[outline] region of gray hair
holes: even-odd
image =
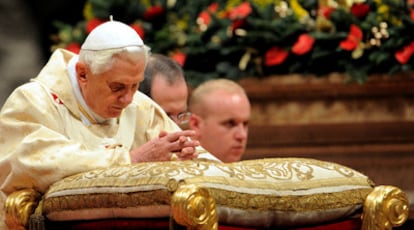
[[[145,45],[140,46],[131,46],[119,48],[99,50],[81,50],[79,56],[79,60],[89,67],[90,71],[94,74],[99,74],[108,70],[112,67],[113,63],[113,57],[117,55],[121,56],[132,62],[136,62],[144,58],[145,60],[145,66],[147,63],[149,58],[150,52],[150,48]]]

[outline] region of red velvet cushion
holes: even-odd
[[[271,228],[269,229],[288,230],[360,230],[361,228],[361,223],[362,225],[360,218],[352,218],[354,219],[349,219],[332,223],[323,224],[323,225],[305,227],[285,228]],[[227,226],[219,226],[219,230],[259,230],[261,229],[253,228],[243,228]]]
[[[360,230],[361,228],[362,223],[360,218],[353,218],[355,219],[350,219],[328,224],[320,225],[312,227],[300,228],[292,228],[288,230]]]
[[[107,219],[99,220],[77,221],[61,221],[63,222],[56,221],[47,223],[46,229],[74,230],[89,230],[93,229],[106,230],[113,230],[118,229],[127,230],[131,229],[150,230],[168,230],[170,222],[168,218],[155,218],[153,219]]]
[[[111,229],[112,230],[119,229],[126,230],[130,229],[151,230],[149,229],[158,230],[168,230],[170,224],[169,219],[165,218],[156,218],[152,219],[122,219],[104,220],[82,221],[58,222],[48,222],[47,229],[77,230],[88,230],[92,229],[107,230]],[[295,228],[276,228],[282,230],[360,230],[361,226],[361,222],[360,218],[354,218],[333,223],[329,223],[322,225],[305,227]],[[218,229],[221,230],[261,230],[256,228],[243,228],[239,227],[225,226],[221,225]]]

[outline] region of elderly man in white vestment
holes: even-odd
[[[126,24],[112,20],[102,24],[93,30],[82,45],[79,56],[62,49],[56,50],[38,76],[29,82],[15,89],[2,108],[0,116],[0,204],[2,208],[0,215],[0,229],[5,229],[3,204],[8,194],[23,188],[33,188],[42,193],[54,182],[69,175],[96,168],[150,161],[165,161],[173,159],[184,160],[205,156],[211,158],[210,154],[204,153],[198,142],[191,139],[194,134],[191,130],[181,130],[156,103],[136,90],[143,78],[149,50],[135,31]]]

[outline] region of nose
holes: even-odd
[[[132,102],[135,91],[133,90],[128,90],[128,91],[121,95],[119,99],[121,103],[126,104],[130,104]]]
[[[236,128],[235,137],[240,140],[244,140],[247,139],[248,127],[243,124],[239,124]]]

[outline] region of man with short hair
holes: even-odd
[[[207,81],[201,84],[192,92],[189,102],[189,109],[192,114],[190,121],[190,129],[195,130],[196,134],[195,138],[199,140],[202,147],[219,159],[226,163],[233,162],[241,160],[246,148],[248,133],[248,124],[250,119],[251,107],[249,100],[243,88],[235,82],[227,79],[217,79]]]
[[[160,105],[170,118],[174,120],[182,129],[187,129],[188,121],[190,114],[187,110],[188,92],[188,88],[183,70],[177,62],[167,56],[159,54],[152,54],[150,57],[144,73],[144,79],[139,86],[139,90],[153,99],[156,103]]]

